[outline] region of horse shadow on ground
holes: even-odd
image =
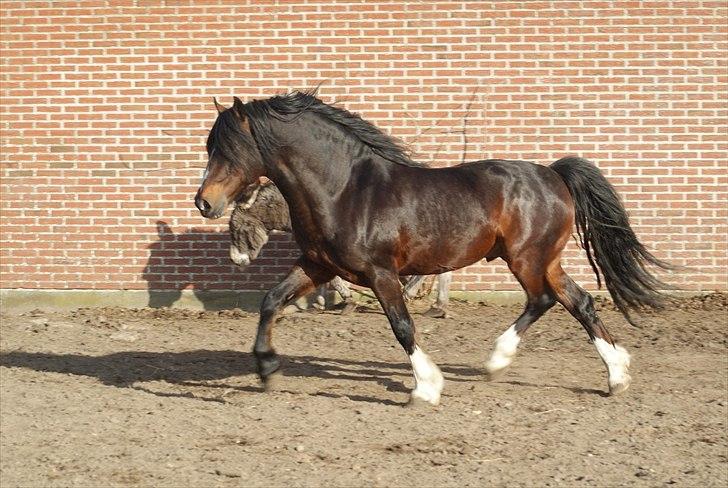
[[[552,385],[538,384],[517,380],[502,380],[501,383],[522,387],[537,388],[541,389],[546,388],[559,388],[567,390],[577,394],[591,394],[607,398],[611,396],[608,392],[596,389],[561,385]]]
[[[37,371],[77,375],[95,378],[104,385],[133,389],[163,397],[186,397],[227,404],[222,392],[236,391],[243,392],[263,392],[263,386],[251,386],[219,382],[232,377],[257,374],[253,353],[229,350],[194,350],[181,352],[126,351],[97,356],[16,351],[0,353],[0,367],[23,368]],[[389,391],[409,392],[402,381],[412,377],[410,364],[351,360],[309,356],[282,356],[281,375],[292,377],[375,382]],[[483,371],[468,366],[447,364],[440,366],[447,381],[465,382],[482,380]],[[188,390],[182,392],[166,392],[154,391],[143,383],[158,381],[185,388],[217,389],[219,395],[199,396]],[[400,404],[390,400],[359,395],[350,395],[320,391],[310,395],[339,398],[346,397],[353,401],[396,405]]]
[[[229,258],[229,232],[213,231],[194,228],[176,234],[165,221],[156,221],[157,240],[148,246],[149,256],[141,276],[147,283],[149,297],[147,306],[154,308],[170,307],[182,298],[183,290],[190,288],[206,310],[218,310],[237,306],[249,311],[257,311],[257,305],[240,300],[238,304],[220,300],[221,293],[234,290],[259,291],[263,293],[282,280],[299,254],[296,244],[289,235],[273,235],[254,263],[244,269],[233,264]]]

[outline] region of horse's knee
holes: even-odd
[[[539,314],[544,313],[556,304],[556,300],[553,294],[545,292],[534,296],[530,296],[527,304],[527,308],[532,312]]]
[[[274,289],[267,292],[263,299],[261,303],[260,310],[260,315],[261,319],[274,315],[283,305],[282,297],[280,297]]]

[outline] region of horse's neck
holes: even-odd
[[[276,138],[282,142],[281,148],[272,160],[269,175],[283,195],[289,207],[293,227],[296,232],[323,239],[336,233],[338,229],[333,216],[342,197],[347,194],[354,178],[359,178],[362,173],[371,173],[367,179],[382,182],[389,181],[387,176],[395,164],[376,155],[360,141],[330,123],[306,117],[291,125],[285,125],[281,122],[275,122],[271,125],[278,133]]]
[[[337,124],[312,113],[305,113],[293,122],[272,121],[270,126],[280,146],[275,158],[279,171],[279,178],[285,177],[287,183],[304,188],[316,188],[316,194],[324,193],[329,195],[339,193],[346,186],[351,174],[352,161],[365,152],[370,152],[368,148],[364,148],[361,142]],[[274,179],[279,188],[283,191],[281,185]]]
[[[290,210],[290,217],[296,224],[305,223],[307,227],[313,227],[316,210],[323,210],[332,205],[332,198],[344,190],[350,171],[343,167],[333,167],[332,162],[322,160],[325,151],[318,150],[307,141],[298,146],[286,148],[275,161],[268,176],[274,181]],[[339,165],[343,164],[338,160]]]

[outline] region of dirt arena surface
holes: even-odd
[[[2,315],[0,369],[1,407],[0,486],[500,486],[725,486],[728,481],[728,445],[726,433],[728,375],[726,294],[679,301],[668,310],[642,317],[643,328],[631,328],[609,304],[600,305],[602,319],[633,356],[633,386],[619,397],[606,397],[606,370],[577,322],[558,305],[531,328],[511,369],[496,382],[486,382],[481,371],[494,341],[521,311],[519,306],[454,303],[450,320],[421,317],[425,302],[412,305],[422,346],[441,367],[447,380],[440,407],[405,408],[412,382],[407,358],[396,342],[383,315],[372,305],[344,317],[335,312],[294,314],[284,317],[275,328],[274,342],[285,363],[274,392],[261,392],[250,352],[258,316],[240,311],[206,312],[175,310],[86,309],[67,313],[34,312]]]

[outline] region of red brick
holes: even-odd
[[[410,145],[420,159],[448,166],[467,158],[535,159],[542,165],[573,152],[593,159],[619,188],[639,235],[663,260],[701,264],[700,271],[672,278],[684,288],[705,289],[728,286],[725,263],[726,237],[726,150],[725,2],[619,2],[558,1],[554,2],[375,2],[282,5],[272,0],[247,5],[209,0],[182,3],[149,1],[69,2],[4,2],[1,13],[3,54],[0,122],[2,288],[144,289],[149,285],[162,288],[265,289],[280,278],[296,253],[290,237],[273,238],[258,263],[242,275],[226,262],[226,220],[206,222],[196,212],[191,201],[205,162],[204,139],[215,116],[210,97],[267,97],[288,88],[307,88],[328,77],[320,92],[324,100],[336,99]],[[518,285],[502,264],[474,265],[456,274],[454,289],[518,289]],[[567,265],[578,281],[592,288],[595,281],[583,254],[569,243]],[[467,124],[468,146],[464,148],[462,129],[471,93],[477,93]],[[143,273],[148,261],[164,271],[151,278]],[[157,222],[167,222],[171,234],[158,237]],[[244,29],[223,21],[233,17]]]

